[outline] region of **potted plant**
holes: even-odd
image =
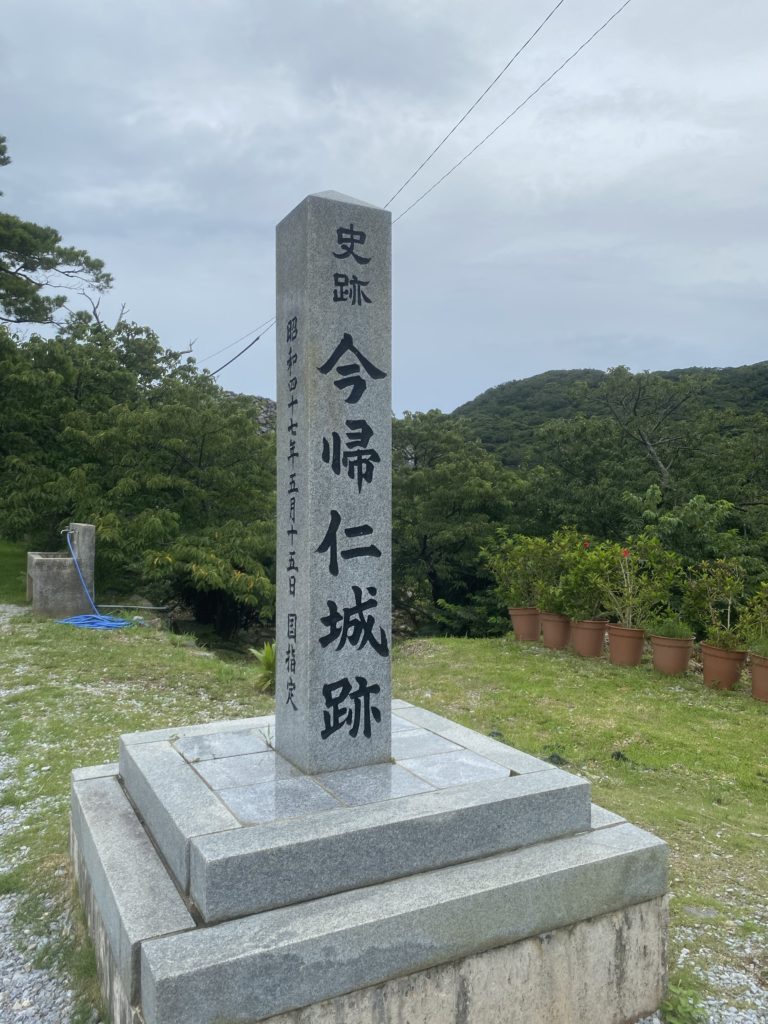
[[[565,599],[563,584],[569,552],[573,544],[574,532],[572,528],[564,528],[555,532],[546,542],[545,556],[542,561],[541,572],[537,586],[537,595],[538,605],[541,611],[540,617],[543,644],[551,649],[563,649],[568,645],[570,634],[570,618],[565,612]]]
[[[570,644],[575,653],[584,657],[599,657],[602,653],[607,622],[599,616],[602,610],[602,597],[601,580],[604,569],[604,547],[585,538],[573,531],[564,554],[564,570],[561,577],[560,590],[563,612],[571,618],[570,631]]]
[[[752,696],[758,700],[768,702],[768,582],[764,581],[746,603],[742,611],[739,622],[739,633],[749,651]]]
[[[741,562],[734,557],[699,562],[691,571],[685,601],[686,608],[704,624],[705,639],[701,644],[704,683],[708,686],[723,689],[731,689],[739,679],[747,652],[742,646],[743,641],[737,628],[737,608],[744,589],[745,573]]]
[[[490,570],[496,581],[498,592],[503,603],[506,604],[517,640],[538,641],[540,634],[539,611],[537,603],[543,569],[548,557],[547,542],[544,538],[517,534],[509,538],[499,531],[499,545],[493,552],[484,549],[482,553]]]
[[[656,619],[648,624],[649,638],[651,643],[653,667],[655,671],[668,675],[684,674],[688,669],[693,649],[694,636],[692,627],[680,618],[669,613],[666,617]]]
[[[664,548],[660,541],[654,535],[643,533],[628,540],[625,545],[606,543],[606,569],[602,577],[603,604],[617,621],[608,625],[609,658],[613,664],[634,666],[639,664],[643,654],[646,624],[659,609],[668,605],[674,584],[680,574],[681,564],[678,556]]]

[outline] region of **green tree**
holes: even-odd
[[[407,414],[393,424],[393,594],[396,607],[411,618],[417,627],[448,632],[481,633],[503,629],[506,618],[495,591],[494,581],[480,550],[493,547],[497,528],[510,523],[516,486],[515,477],[468,435],[467,428],[460,422],[435,410],[425,413]]]
[[[92,257],[84,250],[62,245],[61,236],[55,229],[35,224],[0,210],[0,324],[53,324],[67,303],[67,293],[77,293],[84,296],[92,292],[100,293],[111,287],[112,277],[105,271],[103,262]],[[5,136],[0,136],[0,167],[10,163]]]
[[[623,433],[645,457],[656,472],[659,485],[663,494],[670,492],[674,485],[673,473],[682,455],[696,448],[699,442],[691,428],[691,419],[683,414],[701,392],[707,381],[706,377],[687,377],[679,380],[646,371],[635,375],[625,366],[618,366],[610,370],[598,391],[598,400]]]
[[[606,417],[576,415],[572,420],[558,419],[547,422],[537,432],[536,455],[538,464],[530,473],[536,477],[540,510],[539,523],[531,532],[549,533],[564,525],[575,525],[579,530],[597,537],[620,537],[624,530],[625,505],[624,492],[650,482],[652,474],[613,421]]]
[[[193,362],[162,348],[153,332],[121,321],[111,330],[83,312],[72,317],[53,339],[14,340],[6,333],[0,340],[0,378],[7,387],[0,405],[0,508],[9,536],[28,536],[48,544],[68,520],[95,522],[100,590],[109,584],[122,590],[149,586],[159,599],[183,602],[228,634],[253,619],[271,617],[274,574],[274,436],[261,427],[262,406],[257,399],[225,392],[208,375],[199,373]]]

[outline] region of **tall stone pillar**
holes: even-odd
[[[334,192],[310,195],[277,226],[277,668],[275,745],[278,752],[308,774],[388,761],[391,754],[391,213]]]

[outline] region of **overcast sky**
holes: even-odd
[[[331,188],[382,206],[498,72],[554,5],[555,0],[300,0],[279,4],[257,0],[3,0],[0,16],[0,134],[6,134],[13,163],[0,172],[5,210],[59,229],[67,241],[104,260],[116,283],[101,309],[112,317],[125,302],[133,320],[153,326],[167,348],[188,348],[212,371],[243,345],[206,359],[271,316],[274,308],[274,225],[306,195]],[[612,24],[492,139],[393,228],[393,398],[395,410],[452,409],[491,386],[551,369],[629,365],[634,370],[746,364],[768,358],[768,4],[763,0],[634,0]],[[611,14],[621,0],[568,0],[455,135],[392,206],[395,216],[482,138]],[[226,388],[275,397],[273,331],[218,378]]]

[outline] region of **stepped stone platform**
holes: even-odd
[[[589,783],[513,748],[403,701],[392,701],[392,762],[307,776],[275,752],[273,717],[190,726],[121,736],[118,762],[73,772],[71,845],[75,873],[94,941],[102,986],[114,1024],[209,1024],[271,1022],[275,1024],[493,1024],[497,1022],[623,1024],[653,1011],[664,996],[667,848],[658,839],[591,803]]]

